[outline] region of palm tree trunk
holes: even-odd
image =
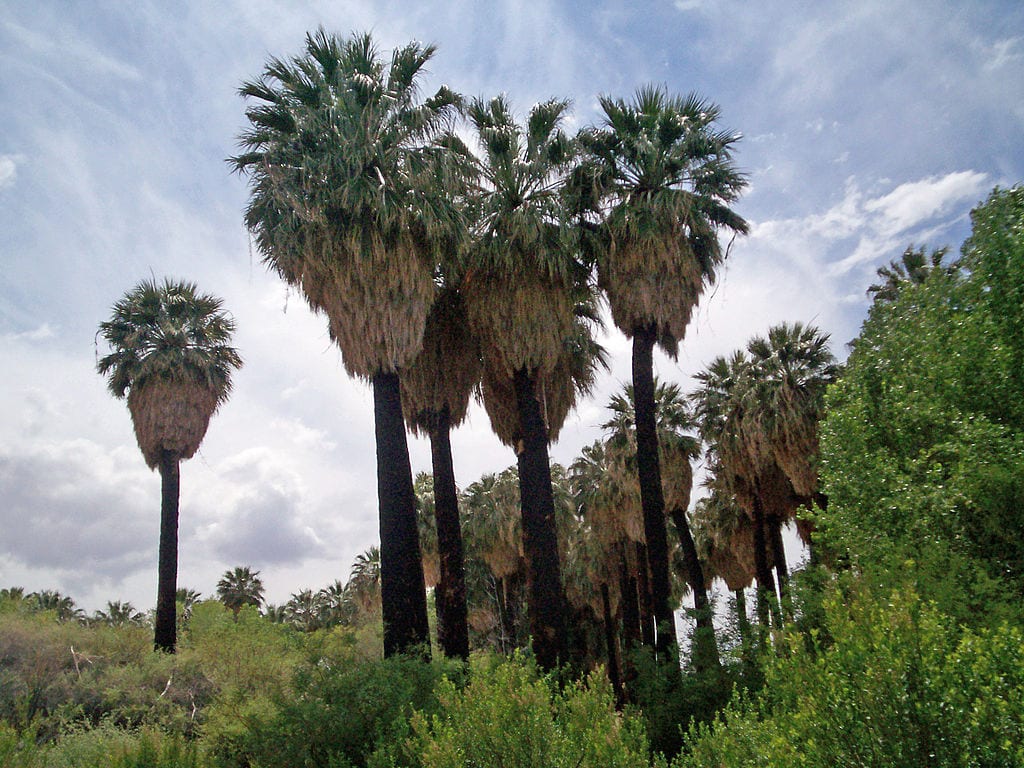
[[[607,652],[609,679],[612,685],[615,696],[616,708],[621,710],[625,704],[621,670],[618,652],[614,618],[612,613],[610,596],[608,584],[602,581],[601,590],[605,641]]]
[[[792,606],[788,586],[789,577],[782,534],[782,521],[779,515],[773,515],[767,519],[768,529],[778,583],[778,587],[782,608],[783,615],[787,618],[792,618]]]
[[[755,575],[758,586],[758,613],[764,629],[769,629],[769,624],[764,620],[768,619],[770,625],[777,628],[781,627],[781,620],[775,587],[775,582],[768,564],[767,554],[766,523],[759,492],[755,490],[753,507],[754,511],[754,523],[753,527],[755,566]]]
[[[449,411],[446,405],[439,415],[438,420],[430,434],[434,490],[435,514],[440,571],[440,580],[435,591],[435,598],[438,617],[438,640],[443,653],[450,658],[468,659],[469,649],[463,545],[459,519],[458,499],[451,452]]]
[[[656,426],[656,409],[653,367],[653,349],[656,339],[656,327],[652,324],[635,332],[633,339],[632,370],[636,424],[637,462],[650,574],[654,617],[657,625],[656,645],[659,659],[667,663],[677,663],[678,647],[671,603],[668,548]]]
[[[749,672],[754,662],[750,623],[747,614],[747,608],[745,590],[741,588],[734,591],[736,614],[741,646],[741,660],[745,671]]]
[[[513,377],[523,440],[517,458],[519,474],[523,541],[527,570],[528,608],[533,649],[539,665],[543,670],[551,670],[566,660],[567,638],[564,595],[561,582],[548,449],[548,435],[535,389],[534,379],[526,369],[520,369]]]
[[[642,643],[640,601],[636,577],[630,570],[626,556],[624,551],[620,551],[620,589],[623,606],[622,610],[623,618],[624,637],[627,650],[631,650],[637,645]]]
[[[174,451],[162,450],[159,467],[161,479],[161,516],[158,561],[158,589],[156,609],[154,647],[159,651],[174,653],[176,645],[176,594],[178,555],[178,529],[180,486],[179,457]]]
[[[694,669],[698,674],[711,670],[717,670],[720,666],[720,662],[713,621],[713,610],[708,595],[706,582],[692,535],[685,513],[676,507],[670,513],[679,537],[687,570],[687,580],[694,597],[694,614],[696,622],[696,629],[693,639],[693,655]]]
[[[429,656],[429,634],[424,580],[418,534],[413,484],[404,423],[402,415],[398,373],[377,372],[373,377],[380,539],[380,571],[385,657],[417,649]]]
[[[635,555],[637,563],[636,580],[637,587],[640,634],[641,643],[646,646],[653,647],[655,643],[655,624],[652,601],[647,550],[646,546],[641,542],[635,542]]]

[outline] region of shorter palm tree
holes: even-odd
[[[259,577],[260,571],[254,571],[248,566],[237,566],[233,569],[226,571],[217,584],[217,593],[218,599],[233,611],[236,617],[243,606],[248,605],[259,607],[263,603],[264,587],[262,581]]]
[[[136,610],[131,602],[108,601],[106,609],[97,611],[92,618],[93,622],[117,627],[128,626],[142,626],[146,620],[145,614]]]
[[[142,281],[114,305],[111,319],[100,324],[99,333],[109,345],[111,352],[97,362],[98,372],[108,378],[108,389],[116,398],[126,398],[138,443],[148,466],[161,472],[161,513],[157,599],[154,643],[157,648],[173,653],[176,641],[176,588],[178,551],[179,462],[196,454],[213,414],[226,401],[231,390],[231,375],[242,363],[237,351],[229,345],[235,326],[218,297],[199,293],[194,283],[166,280],[161,284],[154,280]]]

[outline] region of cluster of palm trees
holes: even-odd
[[[467,592],[489,584],[501,643],[522,632],[511,605],[524,595],[530,644],[542,668],[552,668],[570,658],[570,620],[581,562],[600,589],[588,598],[606,614],[616,604],[630,614],[625,635],[677,669],[670,519],[698,621],[698,667],[718,665],[704,563],[686,512],[699,443],[691,432],[697,425],[714,471],[713,490],[751,517],[760,565],[780,527],[798,503],[817,494],[812,468],[817,433],[809,425],[824,386],[809,385],[805,368],[830,359],[816,330],[784,327],[729,359],[716,360],[701,379],[696,425],[678,388],[655,383],[653,347],[675,356],[694,308],[728,253],[719,237],[746,233],[747,223],[729,208],[746,184],[731,158],[737,135],[718,128],[719,108],[696,96],[674,97],[657,87],[640,88],[631,101],[601,97],[603,124],[567,134],[568,101],[553,99],[534,106],[520,123],[506,97],[466,99],[445,87],[422,99],[418,82],[435,48],[411,42],[385,60],[368,34],[341,38],[320,31],[308,35],[302,56],[269,60],[261,76],[242,85],[249,124],[232,165],[251,182],[245,221],[265,263],[324,316],[348,372],[373,385],[380,532],[379,587],[386,656],[428,646],[426,585],[435,586],[440,647],[449,656],[466,658],[471,628],[487,626],[487,616],[471,612]],[[114,395],[127,398],[140,448],[164,481],[155,646],[174,650],[178,464],[194,454],[241,361],[229,343],[234,324],[217,299],[170,280],[142,282],[115,305],[112,318],[99,327],[112,352],[97,363]],[[606,357],[597,339],[602,296],[616,325],[633,342],[632,385],[612,402],[606,440],[589,448],[568,473],[549,462],[548,447],[577,401],[589,392]],[[497,437],[516,452],[516,468],[480,480],[458,495],[448,433],[461,422],[474,395],[482,402]],[[347,584],[299,593],[278,612],[307,627],[343,615]],[[405,430],[430,438],[433,474],[413,481]],[[228,605],[237,582],[259,574],[228,573],[217,589]],[[462,536],[478,528],[486,544],[467,557]],[[458,131],[460,117],[467,119],[471,142]],[[756,576],[763,590],[770,582],[759,564]],[[513,519],[495,514],[512,506]]]
[[[375,408],[385,654],[408,650],[427,641],[426,598],[405,425],[430,436],[434,450],[435,519],[439,540],[439,620],[446,654],[465,656],[464,568],[447,432],[463,418],[468,400],[476,390],[500,439],[516,450],[530,636],[538,660],[547,669],[566,659],[568,633],[548,447],[577,398],[587,391],[602,360],[594,336],[598,289],[608,298],[614,322],[634,341],[638,471],[659,654],[674,659],[676,645],[670,604],[668,551],[655,424],[652,351],[655,343],[673,354],[697,302],[725,255],[718,234],[746,232],[746,223],[728,208],[745,184],[730,155],[737,136],[717,129],[718,109],[697,97],[673,98],[657,87],[641,88],[632,102],[603,98],[604,125],[567,135],[568,102],[557,98],[534,106],[520,123],[506,97],[465,99],[446,87],[421,100],[418,81],[435,48],[411,42],[384,59],[368,34],[339,39],[321,30],[307,36],[304,54],[288,59],[270,59],[260,77],[243,85],[249,127],[241,136],[242,152],[231,163],[249,179],[251,193],[245,219],[264,261],[324,316],[349,373],[372,382]],[[473,148],[455,130],[460,114],[468,119]]]
[[[696,509],[705,558],[715,565],[732,590],[741,589],[756,580],[758,587],[758,609],[762,624],[780,626],[787,604],[787,570],[781,528],[793,519],[805,541],[810,544],[808,521],[796,515],[798,509],[824,508],[828,499],[819,491],[817,470],[818,424],[823,414],[825,388],[838,376],[838,367],[827,345],[828,337],[812,326],[799,323],[773,326],[765,336],[754,336],[743,350],[715,358],[697,377],[699,385],[692,397],[699,432],[706,447],[706,461],[712,469],[708,482],[710,494]]]

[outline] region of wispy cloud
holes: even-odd
[[[14,185],[17,177],[18,156],[14,155],[0,155],[0,190]]]

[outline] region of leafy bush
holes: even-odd
[[[413,709],[433,712],[436,706],[434,687],[446,674],[458,676],[458,665],[454,662],[426,663],[417,658],[395,657],[383,660],[360,660],[348,655],[313,658],[298,668],[292,685],[269,701],[250,701],[238,710],[238,717],[230,723],[218,721],[215,728],[206,731],[210,752],[221,766],[271,765],[283,768],[312,765],[335,766],[362,766],[375,748],[400,741]]]
[[[734,703],[717,724],[694,728],[690,735],[689,756],[673,766],[769,766],[773,767],[843,765],[878,766],[1003,766],[1024,764],[1024,637],[1017,628],[961,630],[912,593],[897,593],[882,601],[866,591],[847,602],[837,597],[825,606],[831,647],[808,648],[795,637],[787,653],[769,663],[761,700]]]
[[[635,718],[622,716],[614,710],[613,691],[601,671],[560,690],[551,677],[540,677],[534,665],[519,658],[510,660],[480,655],[473,660],[470,683],[463,689],[446,679],[438,687],[439,710],[433,715],[418,713],[413,720],[407,756],[411,763],[426,768],[460,768],[467,765],[533,768],[538,765],[553,768],[614,768],[618,766],[648,766],[648,749],[642,726]]]

